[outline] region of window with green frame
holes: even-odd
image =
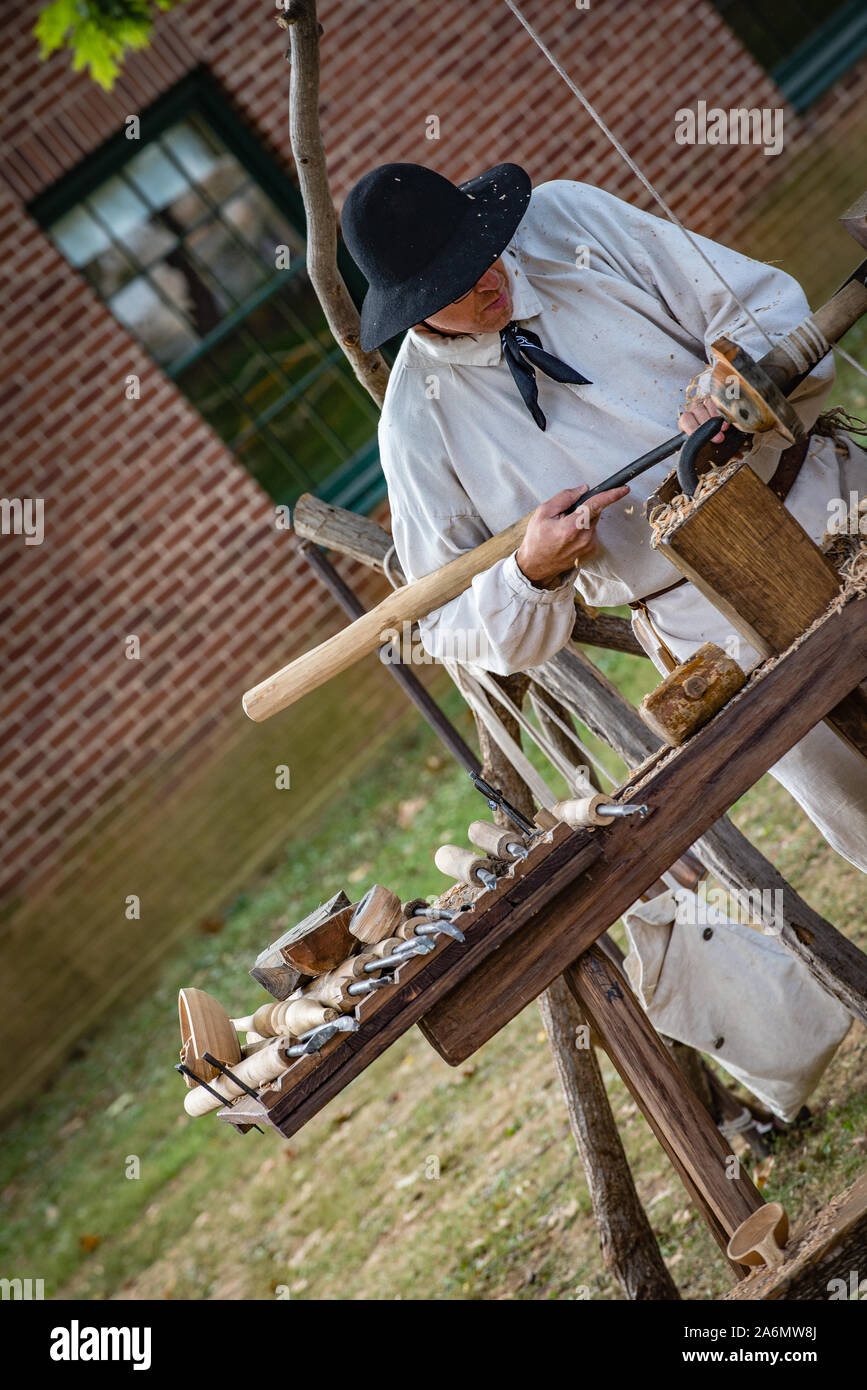
[[[333,339],[304,267],[303,205],[291,181],[235,116],[207,74],[199,71],[140,117],[140,140],[127,139],[124,131],[33,203],[31,211],[72,266],[84,276],[119,321],[137,338],[275,501],[290,504],[305,490],[360,511],[368,510],[386,492],[376,445],[377,410]],[[356,293],[363,287],[357,269],[343,252],[341,270]]]
[[[734,31],[744,45],[763,66],[797,111],[805,110],[867,50],[867,3],[863,0],[712,0],[713,5]]]

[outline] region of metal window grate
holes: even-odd
[[[293,217],[275,195],[278,181],[288,182],[274,166],[272,183],[262,177],[268,158],[260,150],[253,170],[231,137],[233,119],[227,111],[215,118],[215,93],[208,83],[187,84],[187,102],[167,101],[141,117],[141,142],[119,138],[31,208],[63,255],[88,281],[114,315],[147,349],[275,501],[291,504],[304,490],[322,491],[350,506],[363,496],[371,506],[386,491],[375,446],[377,411],[332,338],[306,272],[297,194]]]

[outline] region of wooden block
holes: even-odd
[[[715,644],[705,643],[690,659],[680,665],[640,702],[638,711],[645,724],[668,744],[676,746],[683,743],[694,732],[708,722],[745,683],[747,678],[745,672]]]
[[[311,924],[301,923],[281,939],[279,950],[285,963],[293,967],[306,977],[316,976],[326,973],[345,959],[356,946],[356,941],[348,926],[356,905],[347,905],[320,922]]]
[[[394,935],[403,915],[401,901],[395,893],[381,885],[373,885],[356,906],[349,924],[349,929],[353,937],[362,942],[372,944]]]
[[[745,463],[714,491],[695,502],[683,519],[653,542],[763,656],[778,654],[799,638],[841,590],[841,579],[832,565],[774,493]],[[867,758],[867,691],[854,690],[826,716],[826,721],[850,746]]]
[[[293,992],[306,977],[304,972],[286,960],[282,953],[282,948],[290,938],[322,924],[343,909],[350,907],[349,899],[340,889],[328,902],[319,906],[301,922],[292,927],[268,947],[260,953],[249,972],[252,977],[277,999],[284,1000]]]

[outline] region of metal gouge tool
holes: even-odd
[[[521,545],[532,511],[474,549],[460,555],[441,568],[392,592],[386,599],[344,629],[245,692],[242,705],[250,718],[259,722],[285,708],[379,648],[385,640],[384,632],[435,612],[470,587],[473,578],[512,554]],[[727,444],[718,446],[728,458],[746,434],[776,426],[792,437],[795,431],[779,404],[867,310],[867,260],[831,298],[775,344],[756,362],[729,340],[719,339],[713,344],[715,363],[710,393],[719,412],[731,423]],[[684,435],[670,437],[584,495],[576,504],[652,468],[683,446]],[[726,391],[723,384],[733,377],[739,382],[739,395]],[[853,234],[858,235],[863,217],[851,218]],[[700,446],[692,442],[691,453]]]
[[[393,976],[379,976],[381,977],[357,981],[348,986],[347,993],[352,996],[361,996],[372,992],[377,989],[391,984],[395,981]],[[376,966],[379,967],[379,961]]]
[[[501,809],[517,827],[523,835],[532,839],[544,833],[507,800],[500,790],[492,787],[479,773],[470,771],[468,774],[474,786],[484,797],[491,810]]]

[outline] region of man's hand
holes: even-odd
[[[678,429],[690,436],[701,424],[721,413],[710,397],[706,395],[691,403],[688,409],[681,414],[678,419]],[[724,421],[720,431],[713,436],[712,443],[721,443],[725,437],[725,432],[729,427],[729,421]]]
[[[604,508],[626,496],[630,488],[625,485],[601,493],[567,516],[563,511],[590,489],[583,484],[577,488],[563,490],[537,508],[531,516],[523,539],[516,554],[518,566],[527,579],[539,587],[547,587],[564,573],[592,554],[596,547],[595,531],[600,515]]]

